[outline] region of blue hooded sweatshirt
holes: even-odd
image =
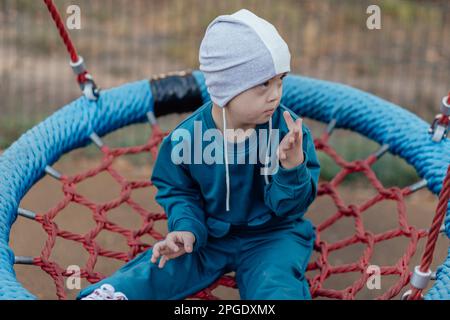
[[[163,208],[168,216],[168,231],[190,231],[195,235],[194,252],[206,245],[208,236],[219,238],[225,236],[233,225],[239,228],[254,228],[265,227],[276,222],[302,218],[307,209],[316,197],[320,168],[310,130],[303,123],[303,144],[304,162],[296,167],[286,170],[279,164],[276,173],[262,175],[260,169],[266,165],[256,158],[269,149],[270,124],[272,129],[278,129],[278,144],[289,131],[282,114],[285,110],[289,111],[294,121],[299,117],[292,111],[281,104],[275,110],[269,122],[257,125],[252,135],[238,143],[228,142],[228,165],[224,160],[223,136],[207,135],[208,129],[217,129],[212,116],[212,102],[208,101],[183,121],[167,136],[163,139],[153,171],[151,180],[157,189],[156,200]],[[207,153],[220,160],[212,163],[206,157],[202,158]],[[258,143],[249,143],[253,137]],[[271,160],[275,151],[271,151]],[[259,134],[264,131],[269,133]]]

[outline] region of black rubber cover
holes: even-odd
[[[183,71],[180,72],[156,76],[150,79],[150,84],[154,100],[154,113],[156,117],[162,116],[167,114],[191,112],[203,105],[203,102],[200,89],[195,79],[190,71]]]

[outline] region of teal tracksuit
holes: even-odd
[[[223,154],[223,138],[212,135],[207,138],[207,129],[216,129],[211,113],[212,102],[207,102],[181,123],[162,142],[151,180],[157,188],[156,200],[164,209],[168,216],[168,231],[191,231],[196,239],[193,252],[168,261],[162,270],[150,261],[152,250],[147,250],[126,264],[111,276],[81,291],[78,298],[85,296],[104,283],[108,283],[131,299],[182,299],[208,286],[225,273],[235,271],[241,299],[310,299],[309,289],[304,274],[312,251],[315,238],[315,228],[303,215],[316,196],[320,167],[310,130],[303,123],[303,146],[304,162],[295,168],[285,170],[280,164],[276,172],[268,175],[261,174],[262,161],[258,161],[268,148],[269,122],[257,125],[255,133],[244,141],[236,144],[228,142],[228,166],[229,188],[225,189],[226,173]],[[299,118],[281,103],[272,116],[272,133],[278,128],[278,136],[274,139],[280,141],[288,131],[282,112],[288,110],[294,119]],[[208,154],[220,162],[209,163]],[[229,211],[226,210],[226,199],[228,195]],[[265,142],[249,143],[256,140]]]

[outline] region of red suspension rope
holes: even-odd
[[[57,9],[52,0],[44,0],[45,3],[55,23],[61,37],[63,41],[70,56],[71,60],[73,63],[77,62],[79,58],[76,50],[65,27],[61,17]]]
[[[91,76],[85,67],[82,57],[78,55],[75,47],[65,27],[62,19],[57,8],[52,0],[43,0],[46,5],[56,26],[70,56],[71,62],[71,66],[77,76],[77,80],[84,95],[90,100],[97,100],[99,93],[96,85]]]
[[[450,199],[450,167],[449,165],[443,184],[440,194],[439,199],[437,210],[429,233],[425,249],[424,255],[423,255],[419,269],[423,274],[428,272],[433,259],[433,255],[435,247],[440,231],[441,226],[445,217],[448,207],[448,203]],[[419,299],[423,289],[413,288],[409,299]]]

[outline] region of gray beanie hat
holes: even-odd
[[[281,37],[273,25],[244,8],[233,14],[219,16],[210,23],[200,46],[199,54],[200,70],[204,73],[206,86],[212,101],[222,108],[233,98],[246,90],[264,82],[281,73],[290,72],[290,60],[291,56],[287,44]]]

